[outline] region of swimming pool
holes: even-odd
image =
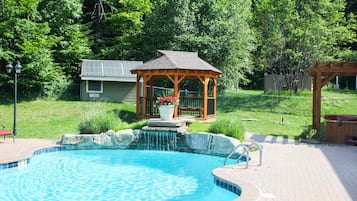
[[[217,201],[228,201],[236,199],[238,195],[215,185],[211,173],[212,169],[222,166],[224,158],[220,157],[196,154],[175,152],[133,150],[79,150],[75,151],[66,151],[54,152],[38,155],[31,158],[31,162],[25,168],[11,168],[0,171],[0,200],[97,200],[144,201],[160,200],[171,201]]]

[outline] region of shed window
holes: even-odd
[[[88,80],[87,83],[87,92],[93,92],[102,93],[103,91],[103,85],[102,81],[94,81]]]

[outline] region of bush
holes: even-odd
[[[245,136],[244,135],[245,129],[241,121],[240,120],[230,119],[219,119],[221,120],[217,120],[211,124],[209,128],[209,132],[214,133],[219,133],[239,139],[240,141],[244,141]]]
[[[318,132],[317,130],[312,128],[312,125],[305,126],[303,131],[302,132],[299,137],[303,139],[314,139],[323,140],[324,138],[324,124],[322,123],[321,122],[320,129]]]
[[[118,118],[112,113],[98,112],[94,112],[96,113],[91,113],[87,114],[85,118],[80,122],[79,127],[80,133],[84,133],[91,134],[101,133],[105,132],[109,130],[115,130],[115,128],[119,125],[117,124],[122,124],[121,120]]]

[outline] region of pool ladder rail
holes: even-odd
[[[225,159],[224,161],[224,165],[226,165],[227,160],[231,158],[234,153],[237,153],[238,148],[242,147],[243,148],[243,152],[241,153],[239,153],[239,157],[237,159],[237,164],[241,158],[244,157],[246,158],[245,162],[246,164],[245,168],[248,168],[249,164],[250,156],[250,147],[254,147],[258,148],[259,152],[259,164],[257,165],[261,166],[262,164],[262,149],[263,147],[259,144],[255,142],[250,142],[252,143],[248,145],[243,143],[238,144],[230,153]]]

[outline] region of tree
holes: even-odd
[[[22,0],[24,1],[6,0],[7,5],[3,7],[3,15],[0,21],[0,56],[1,64],[4,64],[9,61],[21,61],[24,67],[19,80],[19,92],[27,96],[35,97],[42,94],[45,89],[59,79],[64,78],[57,70],[52,58],[52,54],[51,49],[58,40],[57,37],[48,35],[50,31],[48,24],[39,22],[40,16],[37,10],[38,1],[32,1]],[[3,70],[1,77],[6,80],[8,84],[5,87],[12,87],[9,84],[12,80]]]
[[[356,39],[354,32],[355,21],[351,18],[346,18],[344,0],[338,0],[332,1],[326,0],[312,1],[306,0],[256,0],[254,6],[254,18],[255,26],[259,34],[259,45],[255,54],[257,59],[256,65],[268,72],[285,75],[286,85],[287,89],[297,91],[297,84],[301,79],[306,69],[313,61],[324,60],[332,60],[338,58],[342,53],[348,49],[345,45]]]
[[[151,11],[151,4],[149,0],[139,0],[135,1],[131,0],[110,0],[106,1],[98,0],[94,5],[94,10],[90,11],[94,15],[91,20],[93,24],[92,28],[95,32],[94,43],[92,47],[95,57],[103,59],[127,59],[135,57],[135,45],[132,45],[136,42],[137,38],[141,31],[144,24],[143,21],[143,16]]]
[[[39,5],[38,9],[41,15],[41,21],[48,22],[50,29],[49,35],[53,35],[59,39],[52,49],[53,51],[53,60],[60,68],[63,73],[71,80],[75,80],[79,78],[80,70],[80,65],[81,59],[85,58],[90,52],[88,37],[89,33],[88,27],[82,24],[82,14],[83,16],[82,8],[83,4],[77,0],[43,0]]]
[[[145,59],[151,58],[154,53],[157,49],[167,49],[189,51],[197,51],[202,58],[223,71],[223,76],[219,83],[222,89],[234,86],[238,82],[242,82],[247,81],[245,74],[251,72],[252,64],[250,55],[254,47],[254,34],[249,25],[251,17],[251,2],[243,0],[212,0],[208,1],[190,0],[181,0],[177,1],[169,0],[154,0],[152,12],[145,19],[145,25],[143,34],[143,50]]]

